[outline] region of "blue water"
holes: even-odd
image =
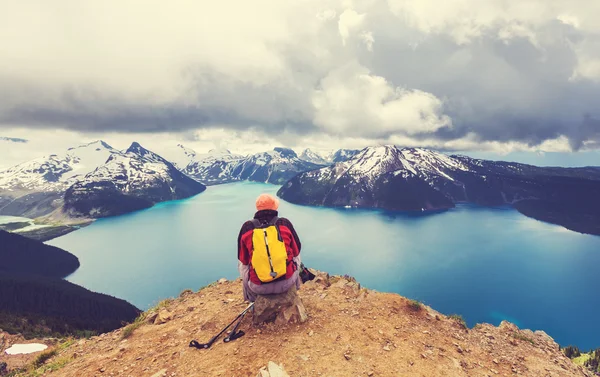
[[[292,220],[301,238],[303,261],[309,266],[335,274],[348,274],[357,278],[364,286],[381,291],[394,292],[421,301],[446,314],[461,313],[470,326],[483,321],[497,325],[505,318],[524,328],[544,330],[562,345],[575,344],[584,349],[600,346],[600,327],[596,324],[600,311],[600,237],[583,235],[525,217],[510,208],[484,208],[466,205],[435,215],[405,214],[376,211],[311,208],[282,202],[279,214]],[[235,278],[237,273],[237,237],[240,225],[254,214],[254,200],[260,192],[276,192],[277,186],[252,183],[236,183],[212,187],[194,198],[161,204],[147,210],[119,217],[100,220],[88,227],[48,242],[71,252],[80,259],[81,267],[67,279],[92,290],[123,298],[141,308],[147,308],[164,298],[177,295],[186,288],[195,290],[222,277]]]

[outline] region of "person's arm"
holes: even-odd
[[[243,225],[239,233],[237,242],[238,256],[238,260],[244,265],[249,265],[250,261],[249,251],[246,246],[242,239],[242,237],[244,234],[252,229],[252,222],[247,222],[243,224]]]
[[[288,219],[282,218],[281,220],[281,224],[289,229],[292,235],[292,241],[290,246],[292,247],[293,252],[293,256],[295,257],[299,255],[301,250],[301,243],[297,233],[294,228],[292,223]]]

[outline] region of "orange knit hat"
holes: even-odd
[[[262,194],[257,198],[256,203],[256,208],[258,211],[265,210],[277,210],[279,206],[279,200],[275,197],[269,194]]]

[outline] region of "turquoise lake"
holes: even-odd
[[[504,318],[523,328],[545,331],[562,345],[575,344],[584,349],[600,346],[600,327],[597,322],[600,311],[600,237],[579,234],[560,227],[530,219],[509,208],[484,208],[465,204],[444,213],[428,215],[376,211],[315,208],[294,205],[281,201],[280,216],[289,218],[293,222],[302,242],[302,256],[306,265],[335,274],[348,274],[355,277],[363,286],[380,291],[393,292],[421,301],[445,314],[460,313],[470,326],[483,322],[498,325]],[[123,216],[99,220],[85,228],[48,242],[71,252],[79,258],[81,266],[68,280],[92,290],[125,299],[143,310],[164,298],[175,296],[187,288],[195,290],[222,277],[237,278],[237,236],[242,223],[254,215],[254,199],[262,192],[276,193],[278,186],[244,182],[210,187],[203,193],[190,199],[159,204],[152,208]]]

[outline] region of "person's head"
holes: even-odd
[[[279,206],[279,202],[278,198],[274,197],[273,195],[267,194],[262,194],[257,198],[256,203],[256,207],[257,211],[266,210],[277,210]]]

